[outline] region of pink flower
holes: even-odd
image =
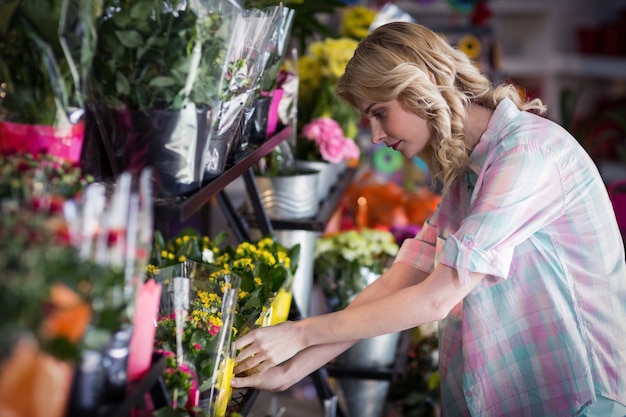
[[[343,161],[344,157],[344,148],[346,140],[343,136],[336,136],[338,137],[333,137],[319,144],[320,152],[323,159],[329,162],[337,164]]]
[[[345,137],[342,129],[339,123],[334,119],[327,117],[321,117],[312,120],[302,128],[301,137],[314,141],[317,145],[323,159],[332,163],[339,163],[347,159],[358,158],[360,154],[360,150],[354,141]]]
[[[360,157],[360,149],[356,142],[350,139],[346,139],[345,143],[344,144],[344,158],[347,159],[359,159]]]
[[[219,332],[221,327],[219,326],[211,325],[209,331],[210,335],[213,336],[217,335]]]

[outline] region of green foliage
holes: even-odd
[[[128,107],[135,110],[158,109],[180,110],[190,100],[199,108],[213,107],[217,99],[222,73],[221,67],[226,50],[225,39],[228,29],[221,13],[216,10],[198,10],[182,1],[174,0],[105,0],[105,12],[98,22],[98,41],[94,64],[92,92],[94,100],[114,108]]]

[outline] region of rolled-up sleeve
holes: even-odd
[[[396,257],[394,262],[401,262],[428,273],[431,273],[433,269],[436,255],[437,227],[431,223],[434,218],[430,218],[423,226],[419,233],[413,238],[404,240]]]

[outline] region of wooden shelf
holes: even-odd
[[[263,157],[270,153],[275,147],[291,136],[291,127],[286,127],[257,148],[252,150],[247,154],[240,158],[235,165],[227,169],[219,176],[213,179],[192,195],[171,200],[163,200],[155,202],[155,217],[161,221],[165,220],[182,222],[187,220],[205,206],[214,196],[225,188],[229,184],[239,177]]]

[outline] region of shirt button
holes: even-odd
[[[472,240],[467,240],[466,242],[466,246],[470,248],[473,248],[474,246],[474,241]]]
[[[471,390],[467,390],[466,392],[466,396],[468,397],[472,397],[472,392]]]

